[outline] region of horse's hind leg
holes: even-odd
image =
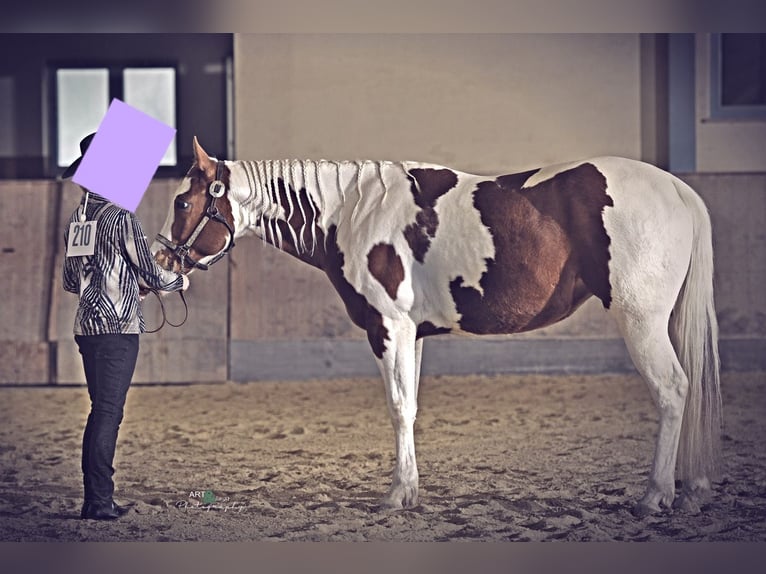
[[[675,469],[680,435],[688,386],[688,380],[680,364],[668,334],[669,312],[639,317],[619,313],[618,323],[635,366],[646,382],[659,413],[659,428],[656,440],[656,448],[647,491],[634,509],[634,514],[640,517],[661,511],[661,506],[668,508],[672,506],[675,494]]]

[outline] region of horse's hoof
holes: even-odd
[[[657,514],[661,512],[661,508],[656,504],[650,504],[643,502],[638,502],[634,507],[632,511],[633,516],[639,519],[642,519],[653,514]]]
[[[381,505],[383,509],[394,510],[401,510],[403,507],[401,503],[394,499],[386,495],[381,501]]]
[[[418,502],[418,496],[417,487],[407,487],[400,485],[392,488],[382,502],[382,505],[387,508],[399,510],[400,509],[412,508],[416,506]]]
[[[693,495],[687,493],[683,493],[673,502],[673,509],[681,511],[692,515],[696,515],[701,513],[700,505]]]

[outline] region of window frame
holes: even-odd
[[[108,73],[108,106],[115,97],[124,102],[124,70],[128,68],[172,68],[174,72],[174,107],[176,136],[171,144],[175,146],[176,165],[160,165],[155,173],[155,178],[177,178],[183,168],[180,164],[181,158],[178,147],[178,134],[180,103],[179,77],[180,67],[179,63],[162,60],[127,60],[113,61],[83,60],[71,61],[63,60],[48,63],[49,90],[49,117],[47,122],[49,135],[47,139],[50,152],[47,159],[46,166],[49,175],[53,177],[59,176],[65,168],[58,165],[59,146],[58,141],[58,119],[59,115],[58,100],[58,69],[106,69]]]
[[[722,104],[723,88],[722,81],[723,77],[722,70],[722,33],[712,33],[710,38],[710,119],[717,120],[762,121],[766,121],[766,105],[726,105]]]

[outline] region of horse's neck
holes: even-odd
[[[265,239],[281,249],[285,244],[297,246],[299,252],[313,251],[317,246],[316,241],[320,235],[326,237],[332,227],[339,225],[342,220],[357,209],[361,203],[386,193],[388,182],[393,177],[405,176],[402,165],[388,162],[369,161],[343,161],[282,160],[270,161],[241,162],[248,179],[251,195],[244,206],[260,224]]]

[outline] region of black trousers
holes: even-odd
[[[135,368],[139,346],[139,336],[135,334],[106,334],[87,336],[75,335],[84,366],[91,406],[83,436],[82,459],[82,468],[84,483],[84,497],[86,502],[107,503],[112,501],[114,486],[112,478],[114,473],[113,462],[119,428],[122,418],[127,393]]]

